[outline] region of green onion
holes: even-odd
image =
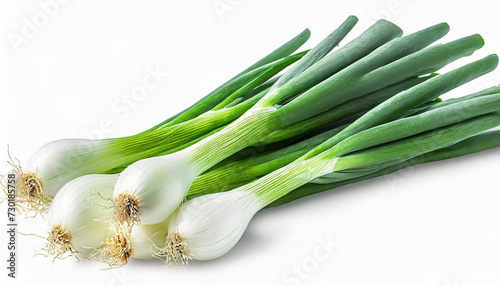
[[[470,99],[377,126],[351,136],[317,155],[300,161],[296,161],[248,184],[227,192],[201,196],[188,201],[180,207],[173,216],[169,225],[169,233],[163,255],[168,263],[187,263],[188,259],[204,260],[213,259],[225,254],[237,243],[254,214],[261,209],[296,189],[324,175],[328,175],[332,178],[337,174],[343,175],[383,169],[439,149],[446,148],[476,134],[500,125],[500,93]]]
[[[452,61],[469,54],[483,45],[482,39],[477,35],[461,39],[447,44],[424,48],[446,34],[450,28],[445,24],[439,24],[396,40],[390,41],[401,34],[400,28],[386,21],[378,21],[369,31],[345,46],[354,47],[348,56],[343,48],[324,57],[283,85],[271,90],[242,116],[218,132],[180,151],[164,156],[146,159],[136,162],[125,169],[121,174],[116,185],[114,194],[115,206],[113,217],[117,222],[156,224],[167,218],[182,202],[195,178],[219,162],[245,147],[255,144],[276,130],[282,129],[326,111],[340,104],[399,82],[437,70]],[[300,69],[304,59],[300,59],[290,70]],[[345,34],[345,27],[341,26],[335,33]],[[318,46],[308,52],[314,55]],[[385,39],[386,43],[379,47],[381,39]],[[285,105],[277,105],[291,98]]]
[[[237,160],[233,157],[227,158],[232,163],[226,163],[215,169],[211,169],[195,179],[189,189],[186,198],[190,199],[200,195],[230,190],[235,187],[251,181],[289,163],[303,155],[311,149],[339,132],[347,126],[341,126],[327,131],[307,139],[291,145],[285,143],[286,147],[246,159]],[[270,142],[281,141],[295,135],[304,136],[305,131],[309,128],[328,124],[362,111],[368,110],[372,108],[402,91],[421,83],[435,75],[410,79],[348,102],[344,103],[308,120],[303,121],[287,128],[276,131],[259,143],[266,142]],[[268,140],[270,136],[273,140]]]
[[[457,143],[449,147],[444,148],[424,154],[403,162],[363,176],[355,176],[355,178],[339,181],[335,179],[332,180],[327,178],[320,180],[315,180],[318,184],[310,183],[298,188],[268,205],[268,207],[272,206],[276,206],[291,202],[304,197],[350,184],[361,181],[390,174],[402,169],[413,166],[426,163],[449,159],[500,147],[500,131],[489,131],[471,137]]]
[[[121,266],[125,264],[133,257],[133,258],[145,260],[154,258],[154,250],[161,247],[166,243],[164,238],[167,232],[168,220],[155,225],[140,225],[130,230],[124,225],[117,225],[113,232],[114,234],[106,239],[104,245],[100,248],[98,253],[94,253],[91,257],[96,259],[113,267]]]
[[[48,255],[52,255],[58,258],[63,258],[69,255],[80,253],[83,254],[90,254],[102,244],[113,233],[109,223],[105,219],[109,216],[110,210],[104,203],[102,198],[109,198],[112,194],[114,185],[118,178],[117,174],[112,175],[96,174],[94,175],[86,175],[75,179],[64,185],[55,197],[50,206],[47,217],[49,226],[46,251]]]

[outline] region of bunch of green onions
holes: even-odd
[[[293,54],[309,38],[309,30],[305,31],[233,78],[186,110],[143,132],[129,137],[98,140],[70,139],[50,142],[35,153],[25,169],[15,162],[11,162],[17,175],[16,186],[18,203],[27,210],[37,213],[48,212],[49,230],[46,252],[57,257],[84,253],[112,266],[125,264],[132,258],[144,259],[159,258],[170,264],[187,264],[190,259],[208,260],[223,256],[238,242],[254,214],[263,208],[287,203],[309,195],[394,172],[409,166],[466,155],[500,146],[500,131],[487,131],[500,125],[500,87],[493,87],[463,97],[442,101],[439,97],[449,91],[494,70],[498,64],[498,56],[491,55],[439,75],[435,73],[449,63],[471,54],[485,44],[478,34],[442,44],[433,44],[449,32],[448,24],[441,23],[405,36],[398,26],[381,19],[352,41],[337,48],[357,22],[357,17],[350,16],[318,45],[310,50]]]

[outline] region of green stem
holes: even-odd
[[[288,203],[310,195],[341,187],[350,184],[390,174],[405,168],[421,164],[450,159],[500,147],[500,130],[482,133],[471,137],[457,143],[449,147],[430,152],[401,163],[386,168],[368,175],[357,177],[352,179],[324,184],[318,184],[310,183],[296,189],[268,205],[268,207],[276,206]]]
[[[210,170],[195,179],[193,183],[190,187],[186,198],[189,199],[205,194],[220,192],[231,189],[254,180],[258,178],[290,163],[312,148],[340,131],[344,127],[333,129],[295,144],[285,147],[281,149],[250,157],[250,158],[226,164],[218,168]]]
[[[246,149],[244,153],[252,155],[243,157],[236,154],[222,161],[196,179],[190,187],[187,197],[188,200],[197,196],[205,194],[227,191],[245,184],[286,165],[295,160],[313,148],[346,128],[347,124],[324,132],[312,137],[297,143],[280,142],[278,148],[274,148],[269,146],[262,146],[259,150],[251,151]],[[336,173],[334,175],[337,179],[346,176]],[[420,111],[423,108],[418,107],[412,110],[416,110]],[[468,95],[463,98],[473,98]],[[279,131],[287,130],[288,128],[277,130]]]
[[[259,107],[272,106],[281,102],[294,95],[304,91],[314,86],[353,63],[366,56],[373,51],[384,44],[402,35],[402,30],[394,24],[384,20],[379,20],[359,36],[355,39],[339,49],[326,56],[320,61],[270,94],[259,103]]]
[[[487,95],[498,94],[500,93],[500,87],[498,86],[493,86],[495,87],[488,88],[475,93],[457,98],[447,99],[449,100],[439,102],[435,102],[432,104],[427,105],[429,106],[424,107],[417,111],[413,111],[411,114],[407,114],[406,116],[419,114],[428,111],[442,107],[459,102],[465,101],[469,99],[483,96]]]
[[[310,118],[294,124],[278,131],[274,132],[262,140],[259,144],[268,144],[287,139],[313,129],[327,125],[347,117],[363,112],[367,112],[379,104],[399,93],[423,82],[435,76],[435,75],[428,76],[409,79],[374,92],[336,106],[327,111]]]
[[[309,52],[305,51],[282,59],[272,66],[266,70],[260,75],[243,86],[234,92],[229,96],[217,105],[211,110],[215,111],[223,108],[238,98],[242,97],[249,93],[253,90],[259,86],[263,84],[285,68],[292,64],[301,58]]]
[[[478,133],[500,125],[500,113],[490,113],[443,128],[417,136],[408,138],[402,141],[397,141],[387,145],[357,153],[344,158],[334,156],[329,152],[325,152],[304,161],[296,161],[261,178],[251,183],[236,189],[234,191],[242,190],[256,195],[260,203],[264,206],[269,204],[299,187],[317,178],[329,173],[344,171],[348,169],[356,176],[357,172],[375,166],[381,166],[403,162],[412,158],[438,149],[447,147]]]
[[[488,113],[496,111],[500,109],[500,94],[492,95],[475,98],[465,101],[449,105],[441,108],[428,111],[421,114],[397,120],[371,128],[365,131],[356,134],[340,142],[327,150],[334,156],[341,156],[353,152],[383,144],[450,125]]]
[[[300,157],[309,150],[340,132],[343,128],[337,128],[303,141],[284,148],[232,163],[223,166],[205,173],[195,180],[188,192],[187,200],[200,195],[230,190],[256,179],[288,164]],[[423,130],[428,130],[459,122],[490,111],[500,109],[500,93],[498,95],[481,98],[465,96],[473,100],[452,103],[446,108],[442,107],[434,111],[434,115],[430,113],[419,115],[427,119],[418,119],[404,120],[397,124],[393,123],[385,130],[392,130],[403,137],[409,137]],[[404,152],[416,152],[399,140],[385,145],[382,143],[371,151],[364,151],[345,156],[340,157],[335,167],[343,172],[336,172],[326,176],[328,180],[343,180],[350,179],[354,176],[360,176],[371,173],[385,166],[372,166],[366,163],[366,158],[374,154],[386,164],[394,164],[386,153],[392,151],[398,160],[405,160]],[[425,143],[421,135],[419,145],[429,148],[430,144],[439,144],[439,137],[434,130],[433,136],[430,143]],[[355,145],[359,148],[365,147],[357,141],[351,139],[347,145]],[[407,122],[412,120],[425,128],[423,129],[413,126]],[[357,164],[363,166],[364,170],[355,169]],[[405,125],[410,126],[405,130],[399,128]],[[394,137],[390,140],[398,140],[399,137]],[[378,134],[373,130],[371,134]],[[461,116],[452,116],[457,113]],[[448,135],[445,140],[450,140]],[[485,94],[482,92],[474,94]],[[411,139],[403,139],[409,141]]]
[[[151,131],[156,129],[173,125],[192,119],[211,109],[242,86],[256,78],[264,71],[271,67],[273,63],[281,59],[290,55],[303,45],[310,38],[310,31],[306,28],[304,31],[275,50],[225,83],[198,101],[190,107],[169,118],[150,129],[145,132]]]
[[[270,106],[251,109],[237,120],[227,126],[216,135],[208,137],[185,149],[185,151],[196,173],[200,174],[209,169],[217,163],[238,151],[246,147],[256,143],[273,131],[285,127],[279,117],[275,116],[276,112],[276,108]],[[275,83],[271,89],[278,87],[300,74],[311,65],[315,63],[330,51],[352,28],[357,20],[355,17],[349,17],[342,25],[323,41],[309,52],[305,59],[300,61],[287,72]],[[239,96],[239,95],[223,103],[223,105],[226,105]],[[314,112],[309,116],[315,116]]]
[[[358,21],[358,18],[354,16],[349,16],[340,26],[317,45],[304,57],[296,64],[283,74],[277,82],[271,87],[270,94],[276,90],[289,82],[300,75],[309,68],[314,65],[323,58],[335,47],[339,44],[352,29]]]
[[[405,91],[400,93],[379,105],[371,110],[340,133],[312,150],[301,159],[309,158],[326,150],[334,146],[348,137],[367,129],[389,121],[399,117],[412,108],[436,98],[442,94],[491,71],[495,69],[498,64],[498,57],[495,55],[490,55],[485,58],[456,69],[428,80]]]
[[[481,47],[484,43],[481,37],[476,35],[442,45],[433,46],[404,57],[384,66],[371,70],[376,67],[371,62],[383,63],[396,57],[391,55],[399,49],[409,49],[408,46],[417,42],[419,38],[427,39],[428,43],[436,39],[435,34],[444,33],[427,29],[421,31],[386,44],[373,53],[312,88],[280,109],[284,121],[296,121],[304,116],[300,112],[303,106],[319,111],[324,111],[331,107],[355,98],[409,78],[433,72],[451,62],[469,54]],[[268,95],[255,105],[257,106],[266,99]],[[423,34],[425,32],[430,35]]]
[[[500,115],[497,113],[490,113],[462,121],[449,126],[444,127],[415,136],[396,141],[366,150],[346,155],[339,158],[333,172],[355,172],[369,170],[376,171],[402,162],[429,152],[435,150],[447,147],[469,137],[497,126],[500,124]]]
[[[279,119],[274,117],[276,109],[272,108],[266,108],[264,109],[250,110],[239,118],[212,136],[210,136],[190,146],[184,150],[188,155],[190,161],[197,174],[201,174],[219,162],[240,150],[248,146],[255,144],[272,131],[283,127]]]
[[[233,191],[243,191],[255,195],[262,208],[279,198],[314,179],[330,172],[333,168],[335,164],[335,160],[330,160],[327,158],[323,158],[321,154],[315,157],[302,162],[294,162],[270,173],[250,183],[235,189]]]
[[[303,45],[310,37],[310,29],[305,29],[305,30],[266,56],[236,76],[239,76],[248,72],[255,69],[282,58],[290,55]]]
[[[259,94],[235,106],[216,111],[207,112],[193,119],[175,125],[149,132],[142,133],[127,137],[108,139],[108,149],[104,150],[109,154],[110,158],[116,156],[118,161],[108,160],[116,164],[110,169],[106,169],[101,172],[106,173],[113,173],[121,170],[135,161],[155,156],[159,156],[169,154],[186,148],[214,134],[249,110],[267,91],[265,90]],[[115,162],[121,162],[120,164]]]

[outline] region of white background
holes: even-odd
[[[62,138],[102,136],[113,137],[132,134],[150,127],[189,105],[307,27],[312,30],[312,37],[305,47],[312,47],[352,13],[361,19],[349,40],[380,17],[396,22],[407,34],[445,20],[451,25],[451,31],[442,41],[448,41],[479,32],[486,40],[486,46],[471,57],[459,60],[445,70],[500,51],[498,1],[414,1],[392,0],[364,1],[260,1],[231,0],[201,1],[71,1],[53,6],[50,15],[41,7],[52,1],[4,1],[0,1],[0,19],[1,171],[6,172],[6,144],[11,145],[11,152],[23,162],[43,143]],[[133,261],[121,269],[101,271],[105,266],[96,262],[56,261],[41,256],[33,257],[36,248],[43,244],[43,240],[34,236],[18,236],[18,279],[7,279],[4,263],[0,263],[0,285],[159,285],[238,285],[434,285],[439,286],[500,285],[500,194],[498,185],[500,149],[461,158],[422,166],[315,196],[284,206],[263,211],[255,217],[239,244],[226,256],[210,262],[194,262],[187,267],[163,268],[161,261]],[[127,106],[125,98],[148,75],[148,67],[167,73],[148,94]],[[448,93],[445,98],[462,95],[500,83],[500,71]],[[45,235],[46,225],[42,219],[19,219],[20,232]],[[0,261],[7,259],[5,227],[0,226]],[[5,225],[5,203],[0,211],[0,224]],[[36,26],[26,35],[27,21]],[[333,242],[331,249],[322,245]],[[299,267],[302,275],[293,274]]]

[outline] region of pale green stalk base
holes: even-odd
[[[202,140],[185,149],[185,150],[196,174],[201,174],[222,160],[238,151],[259,141],[272,131],[280,128],[281,124],[278,119],[272,115],[277,110],[271,106],[270,108],[252,109],[217,133]]]

